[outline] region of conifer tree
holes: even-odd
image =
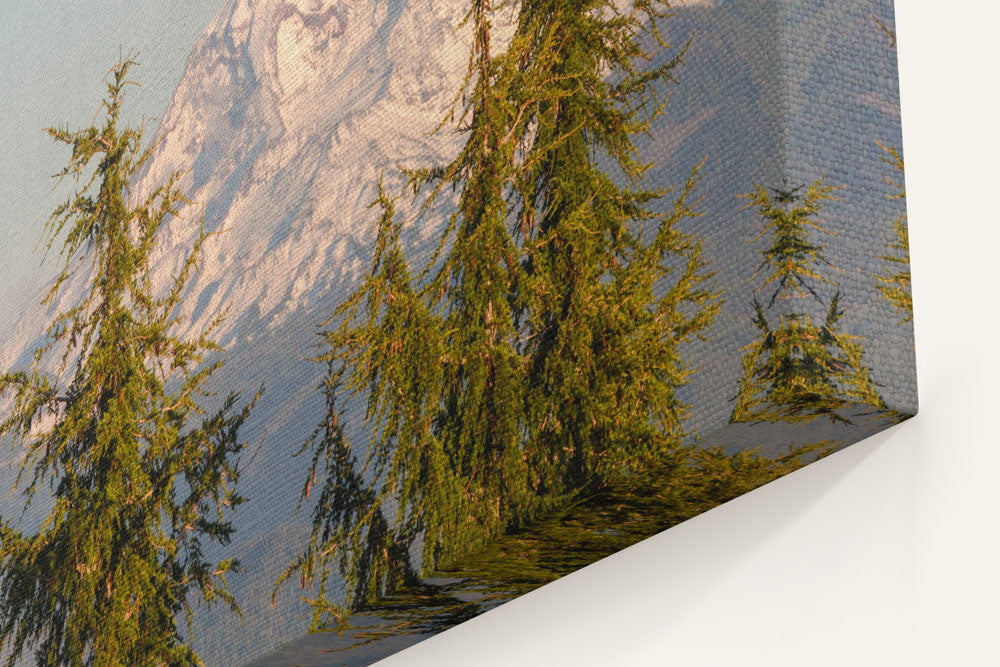
[[[863,359],[863,348],[858,338],[841,331],[839,325],[843,312],[838,289],[830,299],[823,319],[816,323],[806,308],[788,308],[773,328],[766,315],[765,308],[755,297],[753,322],[760,332],[758,339],[747,347],[743,359],[744,371],[731,420],[735,422],[781,421],[804,422],[824,416],[833,421],[850,422],[846,411],[857,405],[885,408]],[[837,271],[823,256],[824,246],[812,237],[817,234],[828,234],[819,215],[824,202],[833,200],[836,189],[817,180],[800,195],[802,188],[769,191],[759,185],[747,197],[764,222],[762,233],[753,241],[768,236],[770,241],[758,271],[768,273],[758,292],[764,290],[769,309],[779,300],[813,300],[822,305],[824,301],[819,292],[822,284],[833,285],[822,270]]]
[[[878,283],[878,288],[884,297],[902,317],[901,323],[910,322],[913,316],[908,231],[906,214],[893,221],[894,238],[886,243],[886,254],[878,257],[887,263],[882,274],[876,276]],[[906,201],[905,186],[902,182],[904,171],[904,161],[898,150],[890,148],[878,142],[878,146],[887,154],[882,160],[898,172],[899,183],[887,177],[886,182],[896,190],[889,199]],[[895,30],[876,17],[876,22],[879,28],[890,40],[890,48],[896,48],[897,39]]]
[[[720,305],[696,239],[680,227],[695,214],[692,199],[697,170],[665,214],[655,212],[666,191],[641,186],[647,166],[638,160],[635,139],[662,110],[661,95],[680,62],[679,54],[647,69],[641,65],[659,55],[643,47],[649,40],[667,51],[656,23],[667,16],[667,2],[641,0],[623,9],[605,0],[525,0],[518,4],[515,31],[507,49],[496,53],[490,38],[497,11],[488,0],[475,0],[466,19],[474,38],[457,121],[469,138],[453,162],[406,172],[424,216],[445,192],[456,191],[457,206],[428,265],[413,275],[402,250],[394,200],[381,187],[375,207],[382,209],[372,270],[334,315],[337,327],[327,335],[327,418],[304,449],[314,457],[302,496],[321,483],[309,546],[277,582],[298,574],[303,588],[314,588],[314,628],[375,600],[415,573],[428,572],[502,532],[517,528],[580,493],[643,467],[680,445],[686,408],[675,393],[691,376],[679,346],[707,329]],[[355,459],[340,412],[354,399],[366,402],[361,457]],[[335,602],[327,585],[335,562],[348,585],[343,603]],[[422,548],[412,569],[407,556],[417,545]]]
[[[691,200],[698,178],[696,169],[667,213],[656,212],[666,191],[641,186],[649,165],[638,161],[634,140],[663,109],[658,96],[665,83],[672,83],[684,49],[647,70],[638,67],[650,58],[643,41],[666,48],[657,24],[668,8],[662,3],[635,3],[628,14],[614,15],[609,2],[549,2],[524,3],[519,34],[530,36],[523,48],[546,65],[537,92],[528,92],[529,100],[538,99],[525,151],[531,157],[517,175],[515,229],[523,249],[526,286],[517,305],[528,334],[519,347],[528,365],[525,404],[528,436],[524,451],[536,491],[556,497],[633,472],[680,439],[686,408],[677,399],[676,390],[688,381],[689,373],[678,345],[708,328],[719,307],[697,239],[681,231],[680,222],[696,216]],[[603,154],[624,177],[620,184],[596,158]],[[643,11],[650,12],[641,24],[633,18]],[[661,297],[656,290],[669,286]]]
[[[206,394],[205,382],[221,363],[205,360],[219,349],[208,332],[190,340],[173,336],[183,292],[207,235],[201,234],[173,281],[160,291],[153,283],[150,263],[160,227],[187,203],[177,188],[177,173],[142,199],[130,189],[133,177],[149,160],[153,147],[142,148],[142,129],[122,126],[122,106],[134,58],[121,60],[108,76],[102,124],[76,131],[55,127],[48,132],[73,151],[62,173],[83,185],[53,213],[46,228],[49,249],[61,240],[62,269],[44,303],[55,305],[70,283],[92,280],[79,302],[57,314],[27,369],[0,374],[0,394],[8,402],[0,433],[24,451],[18,486],[25,484],[25,510],[40,491],[52,507],[41,523],[26,533],[5,519],[0,528],[0,639],[11,666],[32,649],[38,665],[193,665],[202,663],[178,632],[179,614],[186,613],[190,631],[192,595],[239,610],[227,587],[225,575],[240,568],[235,558],[214,562],[204,554],[210,542],[228,543],[234,530],[228,515],[244,501],[235,488],[240,474],[238,433],[253,403],[234,411],[238,398],[231,394],[218,411],[205,417],[198,401]]]
[[[910,322],[913,316],[908,230],[906,214],[892,222],[896,237],[886,243],[886,254],[878,257],[887,263],[882,274],[876,276],[879,283],[878,288],[884,297],[903,318],[900,322]],[[878,144],[889,156],[883,159],[898,172],[901,180],[904,172],[904,162],[898,151]],[[898,190],[889,199],[906,201],[905,185],[886,179],[889,184]]]

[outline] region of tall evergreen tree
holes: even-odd
[[[788,308],[773,328],[762,305],[755,297],[753,322],[760,332],[758,338],[747,347],[743,359],[744,371],[731,420],[735,422],[779,421],[804,422],[824,416],[833,421],[849,422],[848,410],[857,405],[885,408],[863,359],[863,348],[858,338],[841,331],[839,325],[843,314],[839,289],[830,299],[823,319],[816,323],[806,308]],[[770,309],[780,300],[803,299],[824,303],[819,291],[822,284],[833,285],[821,270],[837,270],[823,256],[824,246],[813,238],[815,234],[829,233],[819,216],[823,203],[834,199],[835,189],[818,180],[801,193],[802,188],[769,191],[758,185],[750,195],[748,208],[756,208],[764,223],[762,232],[755,241],[767,236],[771,244],[762,252],[763,258],[758,273],[767,271],[767,275],[758,291],[764,291]]]
[[[153,284],[150,261],[161,225],[187,203],[177,188],[177,173],[142,199],[132,192],[130,182],[151,156],[152,147],[142,149],[142,129],[121,126],[122,105],[134,59],[120,61],[109,75],[102,124],[76,131],[54,127],[49,134],[73,150],[62,174],[84,184],[67,202],[56,209],[45,228],[50,248],[62,238],[63,267],[44,303],[54,304],[76,272],[87,272],[92,280],[80,302],[56,315],[28,369],[0,374],[0,395],[7,400],[8,416],[0,425],[0,433],[24,450],[21,471],[26,510],[38,491],[51,492],[52,508],[39,526],[27,533],[5,520],[0,529],[0,640],[12,666],[26,650],[33,650],[38,665],[187,665],[202,664],[178,631],[179,614],[186,612],[190,631],[192,595],[238,608],[226,585],[225,575],[240,567],[234,558],[214,562],[204,554],[209,542],[228,543],[234,530],[227,515],[245,500],[237,493],[239,433],[253,403],[233,412],[238,397],[230,395],[218,412],[203,418],[198,398],[207,395],[204,384],[221,363],[204,361],[219,349],[208,332],[187,341],[172,334],[185,285],[194,270],[205,235],[200,236],[173,282],[160,291]],[[49,358],[58,366],[53,375],[45,371]]]
[[[518,344],[526,363],[525,417],[528,435],[524,449],[535,492],[555,497],[632,472],[681,438],[686,407],[677,400],[676,390],[688,381],[689,371],[680,355],[680,343],[706,330],[718,309],[698,240],[680,230],[680,222],[695,216],[690,199],[698,178],[695,171],[668,213],[655,212],[666,192],[642,187],[643,176],[650,166],[638,160],[634,139],[663,110],[657,94],[671,82],[684,50],[645,70],[637,67],[654,56],[643,42],[666,48],[657,26],[666,4],[635,3],[626,14],[615,14],[609,2],[525,2],[519,25],[529,57],[545,64],[535,89],[526,92],[533,105],[531,133],[525,137],[526,160],[516,179],[515,232],[522,245],[525,286],[517,303],[519,319],[530,333]],[[617,180],[598,157],[603,155],[623,177]],[[635,17],[642,11],[650,12],[640,24]]]
[[[407,172],[414,194],[423,194],[423,214],[447,191],[457,191],[457,206],[430,261],[421,273],[412,276],[402,250],[394,200],[381,189],[375,206],[382,209],[372,270],[333,316],[340,324],[328,335],[327,418],[305,449],[314,455],[302,499],[324,477],[307,550],[285,572],[278,584],[297,572],[305,589],[316,585],[314,628],[369,602],[416,572],[409,568],[409,550],[421,544],[420,570],[427,572],[506,530],[515,529],[579,493],[638,469],[679,446],[686,409],[676,392],[691,376],[679,346],[706,330],[720,306],[696,238],[681,230],[682,222],[696,215],[691,201],[697,170],[664,215],[654,211],[666,192],[640,186],[648,166],[638,160],[635,139],[663,109],[660,96],[680,62],[679,54],[647,69],[641,63],[660,57],[643,46],[651,41],[666,50],[656,23],[667,16],[667,2],[639,0],[624,8],[606,0],[524,0],[519,4],[514,34],[508,47],[498,54],[490,42],[496,10],[488,0],[475,0],[466,19],[474,37],[458,123],[469,139],[450,164]],[[339,411],[353,399],[365,400],[364,457],[354,458]],[[347,582],[346,603],[333,602],[327,586],[334,562]]]

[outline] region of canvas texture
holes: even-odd
[[[3,252],[9,267],[0,296],[0,488],[0,639],[9,664],[367,665],[916,415],[917,394],[895,35],[892,0],[514,0],[243,0],[139,3],[134,9],[103,0],[87,13],[44,6],[8,10],[1,77],[13,92],[4,103]],[[107,23],[111,32],[91,44],[86,36]]]

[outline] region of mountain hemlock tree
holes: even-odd
[[[69,162],[60,175],[83,181],[83,187],[53,213],[46,228],[49,248],[62,237],[63,268],[44,303],[55,304],[68,281],[81,270],[93,278],[80,303],[57,314],[28,369],[0,375],[0,393],[8,402],[8,416],[0,425],[0,433],[24,450],[18,486],[25,482],[25,511],[39,490],[51,492],[51,511],[29,535],[5,521],[0,526],[0,637],[12,666],[26,650],[33,650],[38,665],[193,665],[202,663],[178,632],[178,616],[185,611],[190,631],[192,617],[191,596],[198,594],[207,605],[220,600],[239,613],[224,576],[240,567],[235,559],[213,562],[203,553],[209,542],[228,543],[234,530],[226,516],[245,500],[234,489],[240,475],[237,457],[244,446],[237,436],[254,402],[234,412],[237,396],[230,395],[216,414],[200,418],[199,396],[208,396],[203,384],[222,362],[206,363],[205,356],[219,350],[208,332],[186,341],[169,333],[180,320],[176,313],[206,235],[202,233],[177,274],[161,295],[153,286],[150,263],[159,227],[187,203],[176,187],[178,173],[133,205],[132,178],[151,156],[152,147],[142,150],[142,130],[119,125],[123,99],[133,58],[120,61],[109,75],[102,124],[77,131],[53,127],[48,133],[73,149]],[[44,360],[58,360],[55,375],[46,374]]]
[[[913,317],[912,292],[907,218],[905,214],[892,222],[896,237],[886,243],[886,254],[877,258],[886,262],[884,273],[876,276],[878,283],[877,287],[883,296],[902,317],[901,324],[912,321]],[[897,191],[888,197],[893,200],[902,200],[905,205],[906,195],[904,180],[905,167],[903,159],[898,150],[876,142],[879,147],[887,154],[881,159],[898,172],[899,183],[887,177],[885,181]],[[895,49],[897,42],[896,31],[876,16],[875,20],[879,28],[890,40],[890,48]]]
[[[743,357],[743,374],[731,422],[807,422],[823,416],[835,422],[851,423],[846,412],[860,405],[883,411],[886,407],[863,360],[864,351],[858,337],[839,331],[839,324],[843,313],[839,289],[831,297],[822,320],[814,321],[810,313],[801,308],[780,316],[776,328],[768,321],[764,306],[754,297],[754,323],[760,333],[758,339],[747,347]],[[823,266],[836,271],[823,256],[824,246],[812,240],[815,233],[828,233],[818,215],[825,201],[835,200],[834,193],[838,188],[827,186],[821,180],[810,184],[801,195],[802,188],[770,191],[760,186],[746,196],[750,201],[748,208],[756,208],[764,223],[761,233],[754,242],[768,235],[770,240],[757,273],[766,271],[768,275],[757,292],[764,291],[769,309],[779,300],[804,299],[824,303],[818,291],[821,283],[832,284],[821,272]]]
[[[902,317],[901,324],[913,320],[913,308],[907,219],[905,214],[892,222],[896,237],[886,243],[887,254],[878,257],[887,263],[882,274],[877,276],[879,290],[883,296]],[[882,159],[897,171],[902,181],[904,172],[904,161],[897,150],[878,144],[889,156]],[[897,189],[896,193],[889,195],[889,199],[905,201],[906,196],[905,185],[886,178],[887,183]]]
[[[697,169],[664,214],[655,211],[666,191],[645,189],[640,183],[648,166],[638,160],[635,139],[662,110],[661,90],[671,82],[681,54],[643,69],[659,56],[643,47],[647,41],[669,50],[656,26],[669,10],[667,2],[637,0],[623,10],[608,0],[523,0],[510,44],[499,53],[493,50],[491,24],[500,9],[487,0],[475,0],[465,20],[474,37],[467,76],[458,97],[458,124],[469,139],[448,165],[407,171],[410,187],[425,214],[444,193],[455,192],[457,205],[430,260],[420,273],[412,275],[401,246],[395,203],[381,185],[374,207],[382,209],[372,268],[356,291],[335,311],[321,362],[328,364],[326,419],[303,449],[313,456],[302,499],[321,484],[309,544],[278,581],[277,587],[297,573],[314,609],[313,629],[338,621],[417,575],[430,572],[504,532],[518,528],[574,497],[656,462],[680,447],[687,408],[676,395],[693,373],[679,353],[683,342],[704,335],[720,305],[697,238],[680,230],[681,222],[698,215],[692,208]],[[346,404],[364,403],[362,455],[355,456],[341,414]],[[329,586],[335,565],[347,586],[339,600]],[[612,164],[616,177],[599,165]]]

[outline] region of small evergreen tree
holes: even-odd
[[[11,665],[32,648],[38,665],[193,665],[202,663],[180,635],[177,625],[182,610],[191,624],[190,596],[197,594],[208,604],[219,599],[238,611],[224,576],[240,566],[234,558],[213,562],[204,555],[209,542],[228,543],[234,530],[226,515],[245,500],[234,490],[240,474],[237,456],[243,448],[237,437],[253,403],[233,413],[237,397],[231,394],[219,411],[197,423],[205,382],[222,362],[206,363],[205,356],[219,350],[208,332],[186,341],[171,334],[184,290],[205,237],[203,233],[164,294],[153,288],[150,263],[160,226],[187,203],[176,187],[177,173],[136,204],[129,183],[150,157],[152,148],[142,149],[142,130],[120,126],[122,106],[133,58],[119,62],[108,77],[103,124],[76,131],[54,127],[49,134],[73,149],[62,175],[84,180],[84,186],[52,215],[46,229],[50,249],[62,237],[63,268],[44,302],[52,305],[76,271],[89,271],[93,279],[80,303],[56,315],[29,368],[0,375],[0,393],[8,402],[8,416],[0,425],[0,433],[23,447],[24,457],[17,485],[27,479],[25,510],[39,490],[50,489],[53,505],[44,520],[28,535],[5,520],[0,527],[0,638]],[[46,374],[44,363],[53,356],[59,362],[55,375]]]
[[[906,214],[892,222],[896,237],[886,243],[887,253],[878,257],[887,263],[882,274],[876,276],[879,283],[878,288],[884,297],[903,318],[900,322],[908,322],[913,320],[913,310],[910,265],[908,230]],[[898,172],[901,180],[904,172],[904,162],[898,151],[878,144],[889,155],[884,160]],[[906,201],[905,186],[890,179],[886,179],[889,184],[897,189],[897,192],[889,196],[890,199]]]
[[[298,570],[301,586],[306,589],[319,579],[317,593],[308,600],[314,609],[313,628],[345,618],[351,606],[375,602],[380,594],[414,577],[407,549],[423,525],[448,521],[449,503],[461,502],[461,487],[434,427],[444,387],[442,325],[414,290],[399,242],[400,226],[395,219],[395,200],[388,197],[380,180],[378,200],[372,205],[382,207],[372,268],[357,290],[336,309],[334,317],[344,320],[340,326],[323,334],[331,351],[320,357],[328,372],[322,388],[327,404],[325,419],[300,452],[312,451],[312,460],[301,500],[308,499],[320,473],[325,475],[314,512],[313,530],[307,548],[280,577],[278,586]],[[352,451],[341,421],[339,396],[346,390],[351,396],[367,392],[366,417],[372,428],[367,456],[361,464]],[[424,512],[399,511],[397,525],[390,529],[385,507],[393,496],[420,498],[430,491],[439,495],[425,501]],[[335,602],[329,588],[332,563],[336,562],[348,588],[346,606]]]
[[[776,329],[768,322],[764,307],[754,298],[754,323],[760,333],[759,338],[747,347],[743,359],[743,375],[731,418],[732,422],[780,421],[803,422],[824,416],[833,421],[849,422],[844,410],[860,404],[880,409],[885,408],[863,359],[863,348],[858,338],[839,331],[842,314],[839,289],[831,298],[822,323],[815,323],[808,312],[798,308],[780,316]],[[836,189],[817,181],[800,194],[802,188],[770,191],[758,185],[748,197],[765,223],[756,241],[768,235],[771,241],[758,271],[768,271],[767,277],[759,289],[769,292],[768,308],[773,307],[778,299],[813,299],[822,305],[823,301],[818,291],[821,283],[832,284],[820,271],[822,265],[835,270],[823,256],[824,246],[812,239],[814,233],[829,233],[818,216],[824,202],[833,200]]]
[[[908,230],[906,214],[893,221],[894,238],[886,243],[886,254],[878,257],[887,263],[881,275],[877,275],[878,287],[883,296],[902,317],[901,323],[912,321],[913,315]],[[889,198],[903,201],[905,207],[906,193],[903,179],[905,171],[903,159],[898,150],[876,143],[886,154],[882,159],[898,173],[899,183],[887,177],[885,182],[896,190]],[[897,42],[896,31],[876,16],[875,20],[878,27],[890,40],[890,48],[895,49]]]
[[[913,318],[908,229],[905,211],[902,216],[893,221],[894,237],[885,243],[885,255],[881,255],[877,258],[884,261],[883,272],[875,275],[876,287],[891,306],[902,317],[899,324],[910,322]],[[881,159],[898,172],[899,183],[888,177],[884,181],[897,191],[887,196],[891,200],[901,200],[905,209],[904,161],[899,151],[876,142],[879,147],[885,153]],[[897,37],[895,29],[875,16],[876,23],[880,31],[889,39],[888,48],[894,50],[897,44]],[[885,418],[894,423],[899,423],[909,418],[911,414],[894,410],[888,410]]]
[[[653,210],[666,192],[640,187],[647,166],[637,160],[635,139],[663,109],[658,96],[680,62],[679,55],[645,70],[639,65],[657,55],[643,48],[644,39],[665,47],[656,22],[667,16],[667,2],[639,0],[624,9],[606,0],[524,0],[519,6],[511,45],[498,55],[490,43],[495,10],[489,0],[475,0],[466,19],[474,36],[459,123],[469,138],[450,164],[406,172],[414,194],[426,194],[421,209],[425,214],[444,191],[457,191],[457,210],[448,220],[438,248],[422,272],[412,276],[400,245],[394,200],[381,187],[375,206],[382,209],[372,270],[333,316],[340,324],[327,335],[327,418],[305,448],[313,457],[302,500],[324,476],[308,548],[280,578],[278,585],[297,572],[303,588],[320,587],[312,599],[314,629],[374,600],[416,573],[408,562],[411,549],[420,544],[419,571],[426,573],[505,531],[516,529],[577,494],[632,473],[679,446],[686,407],[676,396],[691,374],[679,346],[706,330],[720,306],[696,238],[681,230],[681,223],[696,215],[691,201],[697,170],[664,215]],[[354,458],[339,411],[352,400],[366,401],[364,457]],[[327,584],[335,563],[348,585],[343,605],[333,601]]]

